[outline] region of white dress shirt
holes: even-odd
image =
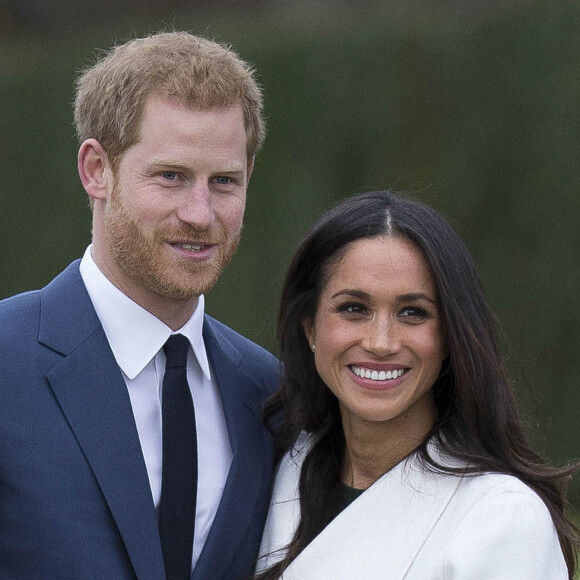
[[[81,260],[80,273],[127,386],[150,484],[154,505],[158,508],[161,492],[162,450],[161,390],[165,364],[163,346],[173,331],[160,320],[129,298],[108,280],[93,261],[90,245]],[[188,357],[187,376],[194,401],[198,444],[198,484],[195,532],[192,559],[192,570],[199,557],[217,511],[232,460],[232,453],[218,387],[212,379],[202,333],[204,313],[204,298],[201,294],[194,313],[184,326],[176,332],[187,337],[192,347]]]

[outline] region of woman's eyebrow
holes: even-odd
[[[423,293],[407,293],[397,297],[397,301],[400,302],[414,301],[421,300],[425,300],[435,305],[438,303],[434,299]]]

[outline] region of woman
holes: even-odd
[[[492,316],[470,254],[449,223],[431,208],[386,191],[353,197],[327,213],[311,228],[292,260],[283,290],[278,327],[281,360],[284,366],[282,385],[266,409],[266,418],[277,431],[284,456],[280,464],[257,569],[257,579],[347,580],[398,579],[564,580],[573,577],[578,531],[564,515],[563,487],[574,468],[558,469],[546,465],[527,443],[494,335]]]

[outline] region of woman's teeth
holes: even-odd
[[[402,368],[400,369],[384,371],[378,371],[374,370],[366,369],[362,367],[350,366],[354,374],[362,378],[381,381],[395,379],[401,376],[405,372]]]

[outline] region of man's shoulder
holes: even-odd
[[[258,352],[269,358],[276,358],[263,347],[241,334],[237,331],[209,315],[205,314],[205,319],[211,330],[215,334],[217,339],[219,340],[220,336],[227,338],[235,347],[246,350],[247,349]]]
[[[254,372],[259,370],[278,374],[279,368],[279,363],[276,357],[263,347],[241,334],[225,324],[206,314],[205,317],[205,322],[213,336],[223,349],[227,343],[237,351],[241,357],[242,363],[246,366],[252,368]]]
[[[76,274],[79,278],[77,261],[68,266],[64,271],[59,274],[42,289],[29,290],[0,300],[0,336],[13,336],[15,329],[20,334],[24,334],[27,328],[38,328],[40,323],[42,295],[46,293],[55,295],[70,307],[70,296],[63,292],[74,278],[76,268]]]
[[[21,325],[25,320],[38,318],[40,307],[40,290],[31,290],[0,300],[0,333],[4,333],[15,325]]]
[[[36,290],[22,293],[0,301],[0,366],[2,370],[2,383],[13,382],[22,379],[25,373],[20,365],[25,365],[25,371],[31,370],[35,364],[33,357],[36,349],[41,321],[40,292]]]

